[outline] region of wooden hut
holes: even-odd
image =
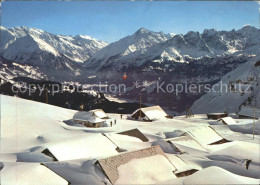
[[[207,115],[208,119],[210,119],[217,120],[221,118],[229,116],[228,115],[228,113],[208,113]]]
[[[221,121],[224,125],[232,125],[236,124],[236,121],[231,117],[225,117],[220,119],[217,121]]]
[[[117,134],[126,135],[133,137],[135,137],[139,139],[144,142],[146,142],[150,140],[141,132],[136,128],[136,129],[129,130],[117,133]]]
[[[101,109],[96,109],[88,111],[93,113],[92,117],[93,116],[95,116],[101,119],[107,119],[110,117]]]
[[[166,155],[160,147],[161,146],[157,145],[148,148],[130,152],[125,153],[110,157],[104,159],[100,159],[95,163],[100,166],[102,170],[112,184],[115,184],[119,178],[119,170],[118,172],[119,167],[124,165],[132,161],[133,160],[139,160],[137,159],[143,160],[153,156],[161,156],[165,159],[164,162],[167,161],[168,165],[173,167],[172,168],[172,173],[170,170],[169,174],[173,173],[172,174],[174,179],[175,178],[184,176],[189,175],[197,171],[197,170],[191,168],[182,160],[176,156],[173,156],[170,158]],[[149,173],[151,167],[152,169],[153,167],[154,166],[149,166],[152,164],[148,164],[150,165],[146,167],[142,167],[142,170],[139,169],[139,170],[141,174],[144,170],[145,172],[143,173]],[[138,169],[138,166],[133,167]],[[166,163],[162,163],[163,166]],[[135,169],[132,170],[136,171]]]
[[[167,115],[163,109],[159,106],[152,106],[150,107],[140,108],[135,111],[131,116],[131,117],[135,119],[135,120],[140,119],[147,121],[152,121],[157,120],[164,119],[168,116]]]
[[[87,127],[98,127],[103,126],[101,125],[105,123],[105,120],[101,119],[102,118],[97,117],[92,113],[94,112],[88,112],[83,111],[79,112],[78,111],[75,115],[74,113],[73,119],[75,122],[83,125]]]

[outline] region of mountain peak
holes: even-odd
[[[134,33],[137,34],[144,34],[152,32],[151,31],[143,27],[139,29]]]
[[[248,24],[248,25],[243,26],[242,28],[237,31],[241,32],[253,32],[259,30],[253,26],[252,26]]]
[[[254,27],[249,24],[247,24],[243,26],[242,29],[245,28],[250,28]]]
[[[95,39],[90,36],[86,35],[76,35],[75,38],[80,38],[89,40],[93,40]]]
[[[215,29],[205,29],[203,32],[203,34],[209,35],[213,35],[217,33],[217,30]]]
[[[189,31],[185,36],[189,38],[192,37],[199,37],[200,33],[199,35],[199,32]]]

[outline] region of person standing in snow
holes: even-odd
[[[110,121],[110,124],[112,128],[112,121]]]
[[[190,117],[194,117],[194,115],[191,109],[190,110]]]
[[[122,120],[123,116],[123,115],[121,114],[120,116]]]
[[[188,109],[186,109],[186,118],[188,118]]]
[[[116,120],[115,118],[114,123],[116,126]]]

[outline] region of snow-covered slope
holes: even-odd
[[[241,105],[248,105],[254,107],[260,107],[260,67],[255,65],[258,60],[260,59],[259,55],[246,63],[239,66],[239,67],[225,75],[220,81],[214,88],[214,91],[212,90],[195,101],[191,108],[195,113],[216,112],[222,112],[226,111],[233,112],[239,111]]]
[[[215,166],[211,166],[213,167],[206,168],[188,177],[184,180],[183,184],[228,184],[258,184],[260,180],[251,178],[241,176],[231,173],[228,171]]]
[[[33,28],[21,27],[16,27],[7,29],[1,26],[1,42],[0,53],[3,57],[20,62],[27,63],[27,55],[30,53],[38,53],[44,51],[52,54],[55,56],[59,56],[62,54],[71,60],[77,62],[82,62],[86,60],[91,56],[98,50],[107,45],[107,43],[98,40],[88,36],[79,35],[75,36],[65,36],[52,34],[42,30]]]
[[[1,173],[1,183],[8,185],[12,185],[16,184],[23,185],[36,185],[34,184],[41,185],[58,185],[56,184],[63,185],[68,185],[68,182],[63,178],[53,172],[46,167],[42,165],[35,163],[14,163],[12,164],[7,164]]]
[[[79,127],[73,122],[69,125],[66,124],[66,120],[70,120],[76,112],[71,110],[36,102],[8,96],[0,95],[1,111],[1,128],[0,169],[1,181],[4,185],[13,182],[20,184],[35,184],[35,177],[41,178],[43,184],[52,182],[51,177],[64,183],[63,178],[73,184],[89,184],[93,185],[98,184],[110,183],[104,173],[95,162],[99,159],[120,154],[115,149],[117,146],[125,148],[129,151],[135,151],[139,149],[144,149],[158,141],[164,141],[164,133],[176,130],[186,131],[192,128],[201,128],[208,125],[211,121],[206,119],[201,115],[196,115],[190,119],[180,116],[173,119],[161,119],[148,124],[146,122],[130,120],[125,117],[121,120],[119,114],[109,114],[110,119],[117,119],[117,124],[112,127],[91,128]],[[133,160],[123,165],[118,166],[119,174],[118,183],[127,183],[126,181],[144,184],[150,183],[175,184],[189,184],[193,182],[200,184],[206,183],[211,184],[217,182],[220,184],[244,183],[255,184],[259,179],[258,167],[259,165],[259,149],[259,137],[253,140],[247,135],[241,133],[239,139],[244,141],[237,141],[216,145],[207,145],[208,153],[201,153],[196,155],[183,153],[176,156],[170,153],[166,153],[172,165],[166,160],[160,157],[146,158],[145,157],[139,160]],[[129,136],[117,135],[116,133],[135,128],[139,128],[150,139],[146,143],[134,138]],[[178,178],[173,174],[174,166],[178,169],[198,169],[199,171],[190,176]],[[59,161],[52,161],[52,157],[41,152],[47,148]],[[251,160],[248,170],[244,163],[238,163],[246,159]],[[229,135],[232,139],[235,133],[231,132]],[[180,162],[181,159],[185,165],[184,167]],[[251,147],[248,151],[246,146]],[[55,176],[54,172],[61,177]],[[220,175],[215,178],[216,173]],[[239,155],[241,151],[244,155]],[[246,149],[247,154],[243,153]],[[159,167],[160,163],[164,166]],[[41,163],[46,166],[40,166]],[[127,178],[136,178],[130,180]],[[160,172],[164,173],[163,177]],[[126,173],[130,171],[134,173]]]
[[[40,71],[38,67],[28,65],[24,64],[20,64],[6,59],[0,56],[0,79],[2,79],[6,81],[9,81],[17,77],[25,77],[38,80],[46,78],[46,76]]]
[[[111,156],[117,156],[114,161],[121,161],[124,157],[120,158],[118,148],[126,149],[129,152],[147,148],[165,140],[164,134],[178,130],[182,132],[191,131],[196,128],[204,132],[202,128],[209,125],[213,121],[206,119],[206,115],[197,115],[188,119],[183,116],[178,116],[172,119],[159,119],[150,123],[128,119],[126,114],[122,119],[119,114],[108,114],[110,118],[107,122],[116,119],[118,124],[109,127],[92,128],[81,126],[71,120],[77,111],[62,108],[46,104],[10,96],[0,95],[1,116],[0,119],[1,126],[0,169],[0,176],[2,184],[56,184],[66,184],[67,180],[71,185],[86,184],[92,185],[111,184],[105,173],[96,162],[100,159],[104,159]],[[213,184],[217,182],[219,184],[255,184],[259,182],[259,135],[255,135],[255,141],[251,135],[240,133],[238,138],[238,133],[230,131],[225,133],[233,142],[222,144],[204,146],[208,153],[182,153],[174,154],[164,151],[167,157],[146,157],[146,154],[142,157],[134,159],[125,163],[120,163],[116,167],[118,171],[118,184],[127,183],[152,184],[150,183],[163,184]],[[115,134],[127,130],[137,128],[150,140],[144,142],[132,136]],[[189,176],[178,177],[174,175],[177,172],[184,172],[191,169],[197,169],[199,171]],[[238,124],[246,126],[243,120],[236,119]],[[247,167],[244,162],[251,160]],[[194,150],[194,148],[189,148],[188,152]],[[202,139],[197,142],[204,143]],[[202,137],[203,134],[196,133]],[[58,160],[54,162],[54,157]],[[169,149],[173,147],[168,145]],[[50,153],[46,152],[47,148]],[[69,120],[71,124],[67,124]]]

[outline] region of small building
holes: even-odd
[[[121,154],[103,159],[99,159],[96,163],[97,164],[100,166],[104,173],[112,184],[115,184],[118,179],[119,179],[119,173],[118,168],[122,165],[126,164],[132,160],[135,159],[141,159],[153,156],[160,155],[166,158],[170,164],[170,161],[159,146],[158,145],[149,148]],[[175,169],[173,165],[172,166],[172,172]]]
[[[99,127],[103,125],[104,123],[105,125],[105,120],[102,119],[94,115],[93,112],[89,112],[81,111],[82,112],[77,112],[73,117],[73,121],[75,121],[75,122],[86,126],[87,127]]]
[[[101,109],[96,109],[88,111],[93,113],[93,116],[95,116],[101,119],[107,119],[110,117]]]
[[[153,121],[167,118],[168,116],[163,109],[159,106],[152,106],[150,107],[140,108],[135,111],[135,112],[130,116],[136,120],[141,118],[142,119],[146,121]]]
[[[252,118],[259,119],[260,117],[260,109],[251,107],[242,106],[240,111],[238,112],[239,118]]]
[[[202,126],[204,127],[200,127],[188,130],[187,133],[188,134],[197,141],[198,141],[199,144],[203,146],[220,144],[230,142],[230,141],[224,138],[220,135],[210,126]]]
[[[208,113],[207,115],[208,119],[210,119],[217,120],[221,118],[229,116],[228,115],[228,113]]]
[[[181,153],[186,153],[190,154],[190,152],[200,151],[201,152],[207,152],[207,150],[194,139],[188,134],[185,134],[185,135],[175,138],[167,139],[167,142],[170,143],[173,148],[178,150],[180,154]]]
[[[97,133],[99,134],[94,134],[91,136],[83,136],[66,139],[56,142],[52,143],[48,143],[44,146],[45,148],[41,153],[52,158],[53,161],[63,161],[72,160],[83,159],[90,160],[98,158],[111,156],[119,154],[118,153],[116,149],[118,147],[113,143],[106,137],[101,134]]]
[[[136,128],[136,129],[129,130],[117,133],[118,134],[125,135],[138,138],[139,139],[144,142],[148,142],[149,140],[145,135]]]
[[[225,117],[220,119],[217,121],[221,121],[224,125],[232,125],[236,124],[236,121],[231,117]]]
[[[164,139],[154,142],[154,144],[158,144],[165,153],[172,154],[184,154],[184,153],[196,156],[199,154],[199,155],[203,154],[208,153],[207,149],[205,148],[196,140],[187,133],[186,133],[181,136],[172,138]]]
[[[171,162],[175,166],[176,170],[174,171],[174,175],[179,178],[182,177],[191,175],[199,170],[195,169],[191,166],[186,163],[181,157],[181,155],[177,155],[167,154],[167,156]]]
[[[135,151],[140,149],[147,148],[151,146],[151,143],[147,142],[144,142],[140,139],[138,137],[126,135],[127,134],[111,133],[101,133],[105,136],[117,147],[116,149],[119,153],[129,151]]]
[[[197,171],[191,168],[187,168],[187,164],[184,165],[185,162],[182,161],[180,162],[181,159],[174,157],[170,159],[162,150],[159,145],[157,145],[148,148],[121,154],[103,159],[97,160],[96,164],[99,165],[106,176],[113,185],[120,179],[119,170],[123,168],[121,167],[128,166],[129,173],[134,172],[140,174],[144,173],[146,177],[146,175],[154,172],[158,168],[162,170],[166,173],[169,178],[175,178],[184,176],[189,175]],[[140,179],[131,179],[132,183],[140,184]],[[128,177],[125,176],[120,178],[125,178],[125,183],[130,183],[126,180],[131,177]],[[157,173],[152,177],[156,178],[156,175],[161,176],[161,173]],[[158,164],[158,163],[162,164],[158,166],[153,164]],[[160,159],[158,160],[151,160],[149,159]],[[139,166],[136,165],[139,164]]]

